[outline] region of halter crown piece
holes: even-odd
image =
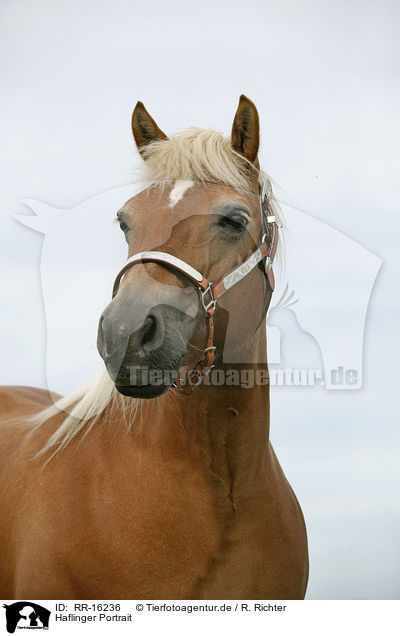
[[[231,271],[219,282],[215,285],[194,268],[184,261],[168,253],[155,251],[147,251],[138,253],[129,258],[116,277],[113,288],[112,297],[114,298],[118,291],[122,278],[129,269],[138,263],[153,262],[184,275],[198,290],[206,319],[206,346],[201,356],[184,381],[172,383],[181,394],[190,395],[194,389],[198,387],[213,367],[216,348],[213,343],[214,337],[214,314],[217,302],[221,296],[245,277],[260,263],[264,262],[264,268],[267,282],[271,292],[274,288],[274,280],[272,265],[276,252],[278,241],[278,229],[275,216],[271,212],[270,201],[272,197],[272,188],[269,180],[265,180],[259,190],[262,221],[262,237],[258,247],[245,262]]]

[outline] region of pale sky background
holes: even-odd
[[[22,199],[37,199],[58,208],[73,208],[98,194],[129,183],[138,160],[130,132],[131,109],[140,98],[165,132],[170,133],[191,125],[214,128],[229,133],[239,95],[244,92],[258,105],[262,131],[261,164],[283,188],[277,195],[295,209],[302,210],[350,237],[384,260],[370,301],[365,332],[363,388],[354,392],[275,388],[272,392],[271,438],[283,467],[301,503],[306,518],[310,547],[310,578],[307,599],[400,598],[399,420],[397,413],[399,299],[398,295],[399,193],[399,4],[394,1],[266,1],[186,3],[83,0],[79,3],[3,0],[0,11],[0,64],[2,137],[0,239],[1,383],[46,386],[46,323],[40,283],[41,235],[17,223],[12,214],[30,214]],[[80,309],[73,297],[65,321],[65,350],[74,337],[70,327]],[[65,281],[78,275],[74,241],[70,239],[70,260],[64,272]],[[71,380],[60,376],[60,385]]]

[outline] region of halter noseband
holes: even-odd
[[[129,258],[117,275],[113,286],[112,299],[117,294],[122,278],[129,269],[139,263],[154,262],[180,273],[184,276],[198,289],[205,314],[207,327],[206,346],[200,358],[188,375],[186,380],[180,385],[176,382],[172,383],[181,393],[187,395],[200,385],[213,366],[216,348],[213,343],[214,337],[214,314],[217,302],[222,295],[250,273],[260,263],[265,260],[264,267],[267,282],[272,293],[274,286],[274,278],[272,268],[278,242],[278,229],[275,217],[270,211],[270,200],[272,196],[272,190],[270,182],[266,181],[260,191],[260,201],[263,233],[260,244],[245,262],[231,271],[219,282],[215,285],[194,268],[184,261],[168,253],[155,251],[146,251],[138,253]]]

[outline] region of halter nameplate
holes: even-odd
[[[263,256],[261,250],[257,249],[242,265],[238,267],[232,272],[226,276],[223,280],[223,284],[226,290],[231,288],[241,280],[255,268],[258,263],[262,260]]]

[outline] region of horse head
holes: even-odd
[[[192,129],[168,139],[139,101],[135,108],[132,119],[132,130],[137,147],[143,159],[143,180],[149,184],[147,188],[126,202],[117,214],[117,220],[128,244],[128,259],[149,250],[172,256],[199,272],[210,281],[218,282],[232,269],[245,262],[258,246],[262,232],[262,218],[259,193],[260,173],[257,155],[259,143],[259,124],[257,110],[249,99],[242,96],[234,119],[230,140],[215,132]],[[182,364],[190,365],[199,357],[204,341],[206,327],[200,295],[188,278],[166,263],[140,262],[125,272],[117,293],[101,315],[98,331],[98,349],[111,378],[120,392],[133,397],[155,397],[165,392],[173,383]],[[235,321],[236,329],[230,329],[230,347],[239,350],[248,335],[254,334],[259,324],[265,288],[265,273],[256,267],[247,278],[248,284],[240,283],[221,299],[215,313],[215,344],[220,353],[223,349],[228,318]],[[149,382],[149,372],[156,372],[157,382]]]

